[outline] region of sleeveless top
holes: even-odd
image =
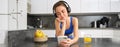
[[[72,18],[71,16],[70,18],[70,27],[69,28],[65,30],[65,36],[66,36],[71,39],[73,39],[73,35],[72,35],[74,28],[73,30]],[[62,28],[62,22],[60,25],[60,28]]]

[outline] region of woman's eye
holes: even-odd
[[[59,14],[57,13],[57,15],[61,15]]]
[[[61,12],[64,13],[64,11]]]

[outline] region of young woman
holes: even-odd
[[[55,20],[55,24],[56,34],[55,33],[56,37],[59,36],[66,36],[70,39],[67,39],[63,41],[60,42],[60,45],[63,47],[68,47],[73,44],[77,42],[79,37],[78,36],[78,19],[75,17],[69,16],[70,11],[71,11],[70,7],[67,2],[63,1],[58,1],[58,2],[54,4],[53,8],[53,12],[56,18]]]

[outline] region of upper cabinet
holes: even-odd
[[[110,12],[110,1],[112,0],[98,0],[98,12]]]
[[[68,3],[71,8],[71,13],[94,13],[99,12],[97,13],[102,12],[120,12],[120,8],[119,10],[120,6],[120,0],[63,0],[66,1]],[[34,14],[47,14],[51,13],[49,14],[53,13],[53,10],[52,9],[54,4],[58,1],[60,0],[31,0],[31,13]]]
[[[80,13],[84,13],[93,12],[97,12],[98,11],[99,3],[98,5],[99,1],[100,0],[80,0]],[[77,6],[77,5],[76,4],[76,6]]]
[[[96,13],[105,12],[120,12],[120,8],[119,10],[120,6],[120,0],[80,0],[80,13],[94,13],[98,12]]]
[[[71,9],[71,13],[80,13],[80,0],[73,0],[75,1],[71,0],[65,0],[69,5]]]
[[[47,0],[48,4],[47,5],[47,13],[51,14],[52,12],[53,14],[53,5],[58,1],[60,0]]]
[[[120,12],[120,0],[111,0],[110,4],[111,2],[110,7],[110,11],[113,12]]]
[[[53,9],[52,11],[53,8],[53,5],[60,0],[31,0],[31,14],[49,14],[53,13]],[[73,13],[79,13],[80,11],[80,0],[74,0],[76,1],[70,0],[65,0],[69,5],[70,6],[72,11],[70,12]]]
[[[48,2],[47,1],[49,0],[31,0],[31,13],[34,14],[46,14],[47,12],[47,8],[48,4],[47,6]]]

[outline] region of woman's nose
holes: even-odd
[[[61,12],[60,16],[63,18],[64,16]]]

